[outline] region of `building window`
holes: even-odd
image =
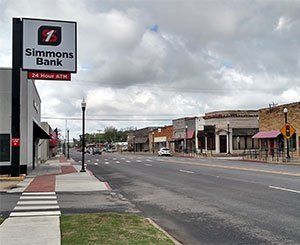
[[[0,162],[9,162],[10,160],[10,134],[0,134]]]
[[[209,135],[211,136],[207,136],[207,150],[215,150],[215,135]]]

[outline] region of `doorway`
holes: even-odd
[[[220,153],[227,153],[227,136],[225,135],[221,135],[219,136],[220,142]]]

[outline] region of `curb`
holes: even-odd
[[[153,226],[159,230],[164,234],[176,245],[183,245],[182,243],[178,241],[166,231],[160,226],[156,223],[150,218],[146,218],[147,221]]]
[[[25,176],[14,177],[6,176],[0,176],[0,181],[23,181],[25,178]]]

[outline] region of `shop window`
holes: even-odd
[[[10,160],[10,135],[8,134],[0,134],[0,162],[9,162]]]
[[[296,134],[294,134],[289,140],[290,149],[292,150],[296,150]]]
[[[207,139],[207,150],[215,150],[215,137],[213,134],[212,136],[208,136]]]
[[[233,139],[233,148],[234,150],[238,150],[239,149],[238,136],[234,136]]]

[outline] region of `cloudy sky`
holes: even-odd
[[[171,0],[150,1],[48,0],[0,0],[0,67],[11,67],[11,17],[26,17],[78,21],[78,73],[72,77],[72,82],[35,81],[42,100],[42,115],[50,117],[81,117],[80,103],[83,97],[87,100],[87,118],[110,119],[128,119],[137,121],[87,121],[87,130],[91,132],[102,130],[105,126],[112,125],[121,128],[131,126],[164,125],[171,121],[140,122],[140,120],[168,119],[190,115],[202,115],[206,112],[227,109],[257,109],[273,102],[280,104],[299,101],[300,95],[300,1],[253,1],[219,1],[209,0],[205,1]],[[80,122],[68,120],[67,125],[74,138],[81,130]],[[52,126],[64,129],[65,120],[49,120]]]

